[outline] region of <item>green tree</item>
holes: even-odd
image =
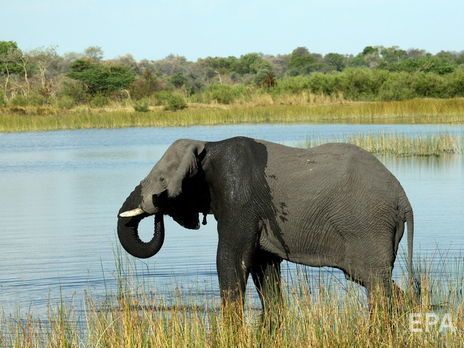
[[[275,86],[276,84],[276,80],[274,72],[271,69],[267,68],[261,68],[257,73],[255,77],[255,82],[259,87],[270,88]]]
[[[68,76],[73,79],[80,81],[87,87],[89,93],[92,95],[125,89],[134,81],[135,75],[130,69],[124,66],[112,64],[105,64],[88,60],[89,59],[78,59],[71,64]]]
[[[324,60],[330,71],[331,70],[342,71],[346,66],[346,57],[340,54],[336,53],[327,53],[329,54],[325,55]]]
[[[260,54],[256,53],[250,53],[241,56],[236,62],[234,67],[234,71],[242,75],[247,74],[255,74],[261,69],[266,67],[270,67],[268,62],[266,62]]]
[[[306,47],[299,47],[294,49],[290,55],[289,62],[288,61],[289,73],[291,75],[308,74],[316,70],[316,64],[321,55],[316,56],[316,55],[310,53]]]
[[[179,72],[180,73],[175,73],[175,74],[171,76],[170,81],[172,85],[176,88],[180,88],[184,86],[186,84],[187,80],[187,79],[183,74]]]

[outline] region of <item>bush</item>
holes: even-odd
[[[337,75],[333,74],[323,73],[312,73],[309,78],[309,89],[313,94],[334,95],[339,88],[337,85],[338,82]]]
[[[444,78],[442,76],[435,73],[424,73],[420,72],[418,73],[411,74],[410,78],[410,82],[412,90],[414,91],[415,97],[435,97],[437,98],[446,96],[446,91]]]
[[[372,100],[378,97],[380,89],[385,81],[389,76],[389,72],[382,70],[377,70],[365,68],[350,68],[352,69],[347,69],[340,73],[337,89],[341,91],[345,97],[355,100]]]
[[[310,85],[310,80],[309,76],[292,76],[290,77],[285,77],[279,80],[277,84],[277,88],[275,90],[276,93],[291,93],[296,94],[300,93],[305,90],[308,90]]]
[[[42,95],[38,93],[32,93],[28,95],[27,98],[28,105],[39,106],[41,106],[47,104],[48,101],[47,98]]]
[[[1,90],[0,92],[0,107],[3,106],[7,105],[6,104],[6,99],[3,92]]]
[[[378,95],[379,99],[384,100],[402,100],[414,98],[415,96],[414,90],[411,86],[411,74],[402,72],[400,73],[396,73],[390,74],[379,90]]]
[[[161,105],[165,106],[168,102],[168,101],[172,94],[172,92],[165,90],[157,92],[153,95],[154,99],[154,104],[158,106],[162,106]]]
[[[181,95],[175,94],[170,94],[166,101],[165,110],[171,111],[175,111],[183,109],[187,107],[187,104],[185,100]]]
[[[107,97],[106,96],[101,94],[97,94],[97,95],[93,97],[90,101],[90,106],[96,108],[103,107],[107,105],[108,105],[109,102]]]
[[[74,99],[72,97],[68,96],[61,96],[59,97],[58,97],[56,102],[58,107],[61,109],[70,109],[76,105],[76,103]]]
[[[446,81],[447,82],[446,87],[446,92],[448,97],[464,97],[464,69],[458,69],[460,70],[456,70],[453,74],[450,74]]]
[[[68,79],[64,79],[60,84],[58,91],[58,96],[65,96],[69,97],[73,99],[74,103],[78,104],[79,103],[86,103],[89,97],[86,89],[85,85],[79,81]]]
[[[10,100],[11,105],[16,106],[27,106],[28,104],[28,100],[25,96],[21,95],[18,95],[16,96]]]
[[[203,91],[201,99],[205,102],[209,103],[213,101],[222,104],[229,104],[233,102],[240,97],[248,96],[248,91],[245,86],[241,85],[226,85],[214,84],[209,86]]]
[[[134,110],[137,112],[148,112],[149,110],[149,105],[147,101],[139,101],[133,105]]]

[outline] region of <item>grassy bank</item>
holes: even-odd
[[[302,146],[307,148],[329,142],[345,142],[357,145],[372,153],[380,155],[387,155],[404,157],[411,156],[439,156],[449,154],[462,154],[464,151],[464,137],[450,135],[446,134],[414,137],[395,134],[382,134],[378,135],[363,135],[353,136],[346,139],[320,140],[309,140]]]
[[[365,300],[353,286],[341,295],[328,288],[322,288],[316,298],[305,289],[292,289],[286,298],[286,305],[273,313],[281,320],[278,326],[260,325],[259,311],[249,308],[245,311],[244,324],[232,325],[216,306],[212,305],[206,300],[203,306],[191,305],[180,298],[176,305],[168,307],[163,305],[162,301],[150,299],[149,294],[123,295],[112,305],[98,305],[89,297],[87,302],[85,315],[82,322],[76,321],[77,315],[73,310],[62,305],[50,310],[49,319],[46,323],[29,318],[15,321],[3,319],[0,335],[0,345],[25,348],[32,347],[266,347],[365,347],[369,346],[404,347],[436,347],[440,346],[459,347],[464,340],[464,306],[458,293],[434,287],[434,294],[444,291],[447,301],[439,310],[433,307],[428,284],[425,280],[421,301],[414,303],[411,298],[395,299],[395,309],[390,316],[385,307],[378,306],[369,317]],[[426,312],[436,316],[437,324],[426,326]],[[423,332],[411,332],[411,313],[418,313],[414,327]],[[379,293],[377,299],[379,304],[385,299]],[[448,326],[442,327],[443,319]]]
[[[188,108],[176,111],[166,111],[161,108],[152,108],[147,112],[134,112],[132,107],[112,109],[104,109],[78,108],[74,110],[62,110],[44,107],[16,108],[6,108],[0,109],[0,132],[13,132],[70,129],[99,128],[150,127],[186,126],[255,123],[351,123],[374,124],[464,124],[464,97],[453,99],[416,99],[403,101],[361,102],[336,101],[332,103],[316,103],[278,104],[271,99],[255,102],[225,105],[212,104],[190,104]]]

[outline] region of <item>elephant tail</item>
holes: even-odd
[[[414,229],[414,216],[412,208],[406,196],[405,195],[403,202],[405,203],[403,209],[405,221],[407,224],[407,268],[409,281],[415,295],[418,299],[420,296],[420,292],[421,288],[420,279],[416,277],[414,273],[413,260],[413,251]]]

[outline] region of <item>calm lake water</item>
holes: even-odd
[[[205,140],[217,140],[238,135],[243,135],[293,145],[301,144],[309,138],[326,139],[338,139],[358,134],[388,133],[418,135],[442,133],[464,135],[464,126],[393,125],[244,125],[207,127],[61,131],[12,134],[0,134],[0,291],[0,306],[6,314],[21,312],[46,313],[47,305],[58,303],[61,298],[79,302],[87,290],[97,297],[116,292],[116,264],[115,259],[119,246],[116,235],[116,214],[123,201],[133,188],[149,171],[171,142],[179,138],[191,138]],[[448,264],[464,261],[464,156],[450,156],[445,158],[380,158],[403,184],[415,211],[415,240],[416,256],[429,260],[434,272],[442,272],[446,276]],[[180,289],[195,294],[218,294],[215,261],[217,238],[215,219],[210,215],[207,225],[197,231],[185,230],[166,217],[166,238],[164,246],[157,256],[148,260],[134,260],[135,270],[151,281],[154,291],[168,296]],[[141,224],[141,236],[147,238],[152,234],[152,219],[146,219]],[[395,277],[402,278],[404,261],[400,256],[395,268]],[[286,279],[293,278],[296,268],[287,264],[283,266]],[[329,269],[323,269],[338,278],[343,279],[342,275]],[[402,249],[406,251],[404,238]]]

